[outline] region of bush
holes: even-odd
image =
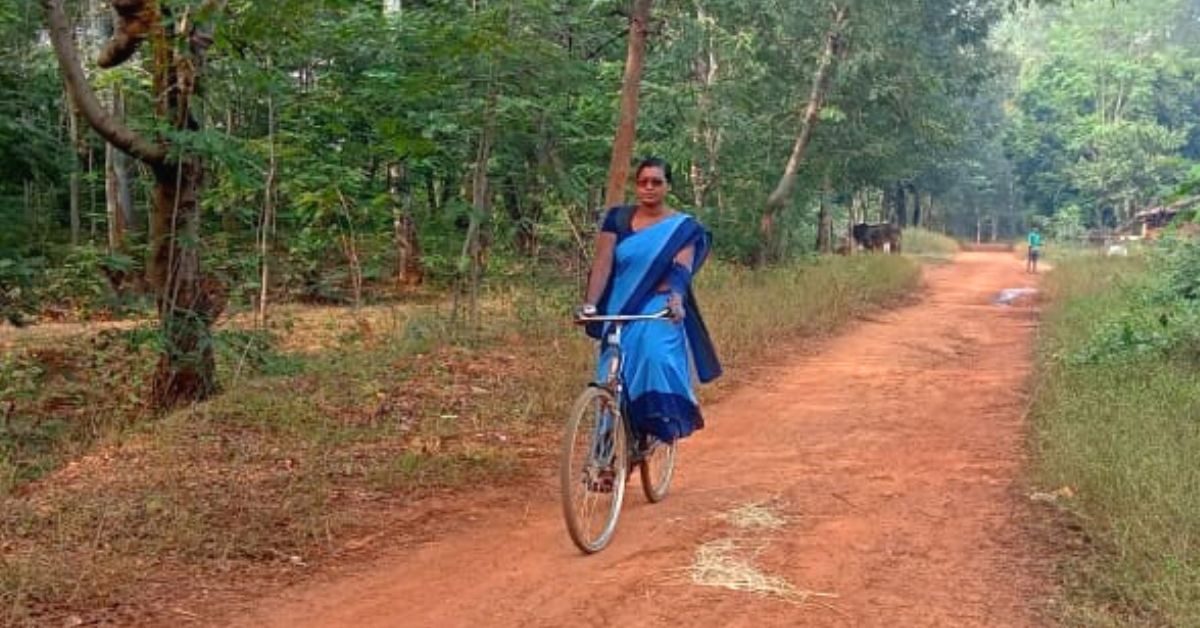
[[[1128,293],[1123,307],[1104,312],[1098,318],[1094,335],[1071,358],[1077,362],[1094,363],[1118,361],[1145,354],[1161,357],[1186,357],[1192,359],[1200,357],[1200,242],[1193,240],[1170,240],[1162,243],[1158,249],[1151,251],[1146,272],[1122,280],[1120,287]]]
[[[23,325],[25,317],[33,311],[35,304],[30,287],[34,272],[27,261],[20,257],[12,258],[0,257],[0,319],[6,320],[17,327]]]

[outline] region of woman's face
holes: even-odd
[[[638,171],[635,179],[636,195],[639,204],[649,207],[661,206],[664,202],[670,186],[665,177],[662,168],[654,166],[647,166]]]

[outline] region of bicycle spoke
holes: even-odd
[[[597,551],[606,545],[614,532],[624,489],[623,478],[624,470],[618,468],[626,459],[624,428],[610,393],[602,389],[588,389],[577,399],[568,423],[568,432],[564,441],[561,475],[564,513],[571,537],[582,550],[588,553]]]

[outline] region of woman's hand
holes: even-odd
[[[579,305],[575,308],[573,314],[576,321],[584,318],[593,317],[598,315],[598,310],[594,304],[587,303]]]
[[[667,305],[670,311],[670,320],[677,323],[681,322],[685,318],[686,314],[684,309],[682,296],[677,293],[671,293]]]

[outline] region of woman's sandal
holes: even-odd
[[[613,489],[615,477],[615,470],[610,466],[601,469],[597,474],[595,478],[589,483],[588,489],[593,492],[606,493],[611,493]]]

